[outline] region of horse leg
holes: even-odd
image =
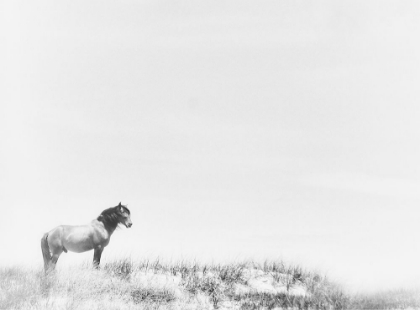
[[[57,261],[59,257],[63,251],[67,252],[63,245],[62,239],[63,235],[63,226],[59,226],[45,234],[41,240],[41,246],[44,259],[44,264],[45,272],[47,273],[55,268]]]
[[[54,254],[51,259],[51,260],[48,265],[47,273],[54,271],[56,266],[57,261],[59,257],[59,255],[55,254]]]
[[[103,251],[103,247],[101,246],[98,247],[94,249],[94,253],[93,264],[94,268],[99,269],[99,267],[101,256]]]
[[[45,272],[47,272],[50,264],[51,259],[50,248],[49,250],[48,239],[48,233],[45,233],[41,240],[41,247],[43,256],[44,264],[44,268]]]
[[[55,269],[57,262],[59,258],[63,251],[63,248],[54,248],[52,251],[52,256],[49,265],[49,270],[52,271]]]

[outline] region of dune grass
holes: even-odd
[[[348,306],[349,309],[370,309],[374,310],[391,309],[420,309],[420,289],[401,289],[397,290],[390,290],[384,291],[368,294],[357,294],[353,295],[349,301]]]
[[[105,264],[98,270],[92,269],[88,264],[57,271],[47,276],[43,274],[43,269],[28,269],[15,267],[7,268],[0,268],[0,309],[187,309],[379,309],[415,308],[420,306],[420,300],[412,295],[401,292],[385,296],[348,296],[339,286],[318,273],[306,271],[298,266],[288,266],[281,262],[266,262],[262,264],[251,262],[224,264],[200,264],[196,262],[181,261],[174,263],[164,263],[159,260],[148,260],[136,261],[126,259]]]

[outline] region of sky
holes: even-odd
[[[44,233],[61,224],[87,224],[104,210],[121,202],[131,209],[133,228],[116,230],[103,256],[103,261],[126,256],[141,258],[160,257],[165,260],[194,259],[205,262],[280,259],[324,272],[350,289],[358,291],[420,286],[420,95],[418,87],[420,80],[420,4],[416,1],[151,1],[6,1],[0,3],[0,72],[0,164],[0,264],[42,265],[40,238]],[[93,258],[88,254],[63,254],[58,264],[64,266]]]

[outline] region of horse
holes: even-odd
[[[70,251],[80,253],[94,249],[93,266],[99,268],[100,261],[103,250],[109,243],[111,236],[119,224],[123,224],[129,229],[132,225],[130,212],[126,205],[122,205],[121,201],[117,206],[106,209],[95,219],[88,224],[79,226],[62,225],[55,228],[44,234],[41,240],[41,247],[43,256],[45,273],[54,270],[59,256],[64,252]]]

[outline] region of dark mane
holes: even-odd
[[[97,220],[103,223],[105,227],[114,230],[120,223],[120,218],[121,214],[119,210],[122,208],[129,214],[130,214],[130,212],[126,206],[120,204],[120,205],[106,209],[98,216]]]

